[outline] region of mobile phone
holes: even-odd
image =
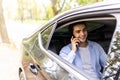
[[[74,36],[73,34],[73,38],[77,38]],[[75,42],[78,44],[79,44],[79,42]]]

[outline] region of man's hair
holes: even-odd
[[[74,26],[81,24],[85,25],[87,27],[85,22],[75,22],[77,23],[70,24],[68,28],[69,31],[71,36],[73,35],[73,30]]]

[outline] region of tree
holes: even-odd
[[[87,4],[91,4],[102,1],[104,0],[50,0],[51,4],[50,6],[46,7],[43,8],[47,8],[46,13],[51,13],[46,15],[48,16],[46,17],[51,18],[55,16],[60,13],[70,9],[73,8],[80,6],[87,5]],[[51,16],[51,14],[52,14],[52,15]]]
[[[57,15],[60,11],[61,13],[61,9],[62,10],[65,3],[65,0],[62,0],[62,4],[60,1],[61,0],[50,0],[51,2],[51,4],[54,15]]]
[[[2,6],[2,0],[0,0],[0,31],[1,39],[3,43],[10,43],[9,40],[6,27],[5,24],[5,20],[4,19]]]
[[[92,4],[94,3],[104,1],[102,0],[76,0],[74,1],[78,2],[79,5],[83,5]]]
[[[45,6],[45,4],[43,4],[43,5],[46,15],[45,14],[46,19],[49,19],[53,17],[62,12],[63,8],[66,3],[65,0],[50,0],[50,5]],[[48,13],[49,13],[49,14],[48,15]]]

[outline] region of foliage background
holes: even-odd
[[[41,20],[48,20],[61,13],[67,10],[77,7],[91,4],[98,2],[100,2],[103,0],[9,0],[11,1],[7,0],[3,0],[4,7],[5,13],[6,18],[9,19],[19,20],[23,22],[27,20],[36,20],[34,21]]]
[[[97,2],[101,2],[103,0],[0,0],[0,42],[9,43],[10,43],[12,42],[8,39],[11,38],[11,33],[11,28],[20,28],[21,24],[26,23],[28,23],[33,24],[31,26],[35,24],[40,24],[38,25],[44,24],[44,23],[52,18],[57,15],[67,10],[86,5],[92,4]],[[15,33],[13,33],[13,32],[17,32],[18,34],[18,31],[13,29],[12,34],[13,34],[12,37],[13,37]],[[26,26],[25,25],[21,27],[21,30],[24,30]],[[34,28],[34,27],[35,26],[31,27]],[[17,25],[18,24],[20,25]],[[19,31],[20,33],[20,30]]]

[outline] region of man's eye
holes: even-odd
[[[80,31],[76,31],[76,33],[80,33]]]

